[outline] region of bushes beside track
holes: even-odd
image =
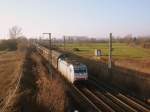
[[[17,48],[17,40],[15,39],[9,39],[7,40],[2,40],[0,43],[0,50],[2,50],[15,51]]]

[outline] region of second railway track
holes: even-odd
[[[90,90],[101,99],[105,102],[116,111],[121,112],[129,111],[132,112],[150,112],[149,105],[147,105],[141,101],[132,97],[127,96],[121,93],[115,89],[104,84],[100,84],[99,82],[91,80],[90,79],[86,85],[86,87]]]

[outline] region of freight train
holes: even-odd
[[[80,81],[86,80],[88,79],[88,75],[87,66],[81,63],[76,60],[74,60],[70,58],[67,56],[66,55],[66,54],[59,52],[55,50],[51,50],[52,55],[51,56],[50,58],[49,54],[50,52],[48,51],[50,50],[38,44],[35,44],[37,51],[44,56],[44,58],[48,59],[47,60],[51,58],[52,60],[51,59],[52,66],[60,72],[68,81],[72,83]]]

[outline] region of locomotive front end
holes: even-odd
[[[74,67],[74,81],[78,81],[87,80],[88,78],[88,74],[86,65],[82,64],[80,64],[75,66]]]

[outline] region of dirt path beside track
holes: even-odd
[[[21,53],[17,51],[7,51],[0,54],[0,111],[2,112],[6,111],[11,110],[13,102],[15,102],[15,99],[14,98],[19,87],[19,82],[21,77],[22,67],[24,59],[24,53]]]

